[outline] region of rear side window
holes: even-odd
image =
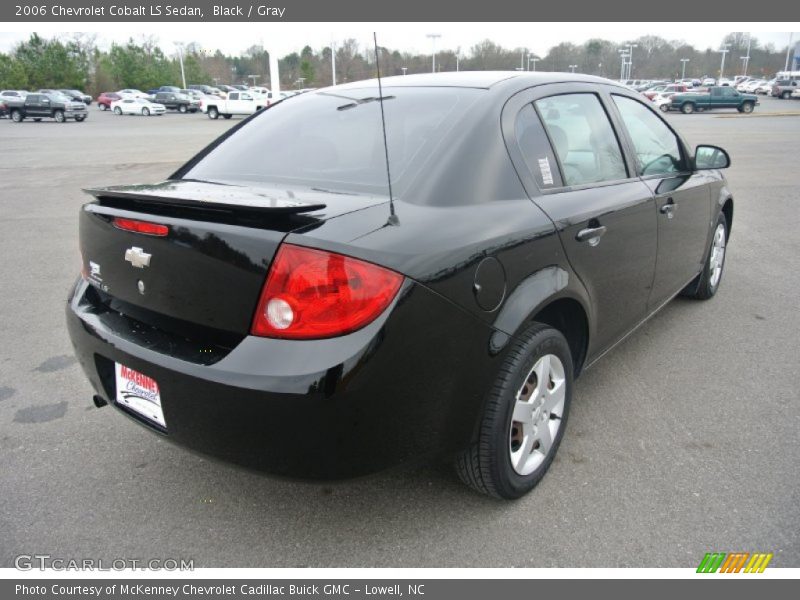
[[[528,104],[519,112],[515,125],[515,133],[517,141],[525,162],[540,188],[545,189],[559,187],[563,185],[556,158],[541,122],[532,105]]]
[[[628,97],[614,95],[613,99],[620,112],[624,124],[630,136],[633,143],[639,170],[642,175],[670,174],[684,170],[685,164],[677,137],[661,119],[641,103]]]
[[[202,158],[182,176],[188,178],[237,183],[286,183],[335,190],[386,193],[388,187],[378,92],[377,86],[305,93],[263,111]],[[471,88],[427,88],[398,87],[383,89],[385,117],[393,190],[398,196],[402,195],[427,160],[436,160],[432,153],[445,135],[485,91]]]
[[[607,115],[596,95],[588,93],[553,96],[535,101],[536,108],[543,121],[560,163],[564,184],[570,186],[626,179],[628,175],[620,146]]]

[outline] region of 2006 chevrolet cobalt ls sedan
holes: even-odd
[[[94,189],[79,218],[83,271],[68,302],[68,325],[77,356],[96,393],[96,404],[109,403],[157,434],[195,450],[266,472],[308,478],[348,478],[422,456],[453,455],[460,477],[479,492],[512,499],[529,491],[545,474],[564,435],[575,376],[677,294],[710,299],[720,284],[733,214],[732,196],[720,171],[730,163],[723,149],[703,145],[694,150],[638,95],[608,80],[573,74],[478,72],[397,77],[344,85],[303,94],[258,113],[227,132],[162,183]]]

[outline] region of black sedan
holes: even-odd
[[[76,354],[95,391],[95,405],[111,404],[149,430],[194,450],[263,471],[305,478],[347,478],[422,457],[451,456],[462,479],[476,490],[503,498],[520,497],[545,474],[564,435],[575,378],[675,295],[710,299],[720,285],[733,214],[732,194],[719,170],[730,164],[725,150],[707,145],[693,150],[640,95],[603,78],[557,73],[473,72],[397,77],[356,83],[314,91],[261,111],[224,134],[162,183],[88,190],[95,198],[80,211],[80,236],[83,270],[68,302],[67,319]]]

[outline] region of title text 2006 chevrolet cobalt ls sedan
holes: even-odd
[[[153,431],[187,447],[263,471],[307,478],[346,478],[426,455],[454,455],[460,478],[479,491],[503,498],[520,497],[545,474],[564,434],[575,376],[676,294],[710,299],[719,287],[733,214],[731,194],[719,170],[730,163],[723,149],[703,145],[693,151],[640,96],[606,80],[579,75],[480,72],[385,78],[381,94],[375,81],[359,82],[308,93],[274,105],[231,129],[162,183],[97,189],[79,217],[83,272],[69,300],[68,321],[73,345],[101,405],[106,401]],[[381,103],[385,112],[385,147],[381,119]]]

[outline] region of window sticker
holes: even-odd
[[[547,157],[538,159],[538,162],[544,186],[545,185],[553,185],[554,181],[549,161]]]

